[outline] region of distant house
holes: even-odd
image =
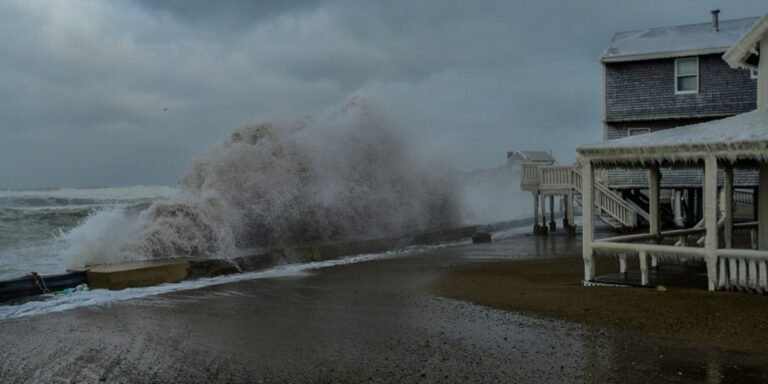
[[[553,164],[557,161],[551,155],[550,153],[543,151],[509,151],[507,154],[508,163],[512,162],[521,163],[532,163]]]
[[[727,117],[756,109],[756,77],[754,71],[730,68],[721,58],[722,54],[756,23],[757,17],[732,20],[718,21],[718,11],[713,11],[711,23],[652,28],[642,30],[616,33],[601,58],[604,70],[604,141]]]

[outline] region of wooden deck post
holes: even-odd
[[[704,181],[703,196],[703,205],[706,234],[705,248],[707,252],[706,261],[708,281],[708,289],[711,291],[715,290],[717,279],[717,256],[718,240],[717,217],[717,171],[718,169],[717,160],[714,156],[710,156],[705,159]]]
[[[649,234],[655,236],[655,242],[658,242],[660,238],[661,221],[660,216],[660,187],[661,175],[658,164],[654,164],[649,170]],[[657,268],[657,261],[656,256],[651,255],[651,264],[653,268]]]
[[[586,160],[583,165],[582,172],[583,181],[582,188],[582,196],[583,202],[582,206],[583,226],[582,234],[583,242],[584,278],[585,282],[591,281],[594,277],[595,271],[593,256],[592,244],[594,239],[594,210],[595,206],[594,195],[594,170],[590,161]]]

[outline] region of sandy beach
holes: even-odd
[[[318,270],[309,276],[252,280],[73,310],[0,322],[1,376],[7,382],[185,382],[484,382],[637,382],[751,382],[768,380],[768,360],[759,343],[766,299],[758,296],[687,290],[660,292],[644,289],[583,288],[579,286],[579,239],[554,236],[546,238],[521,235],[512,239],[486,244],[437,249],[403,256]]]

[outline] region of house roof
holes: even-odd
[[[580,146],[576,149],[580,154],[597,164],[646,164],[673,161],[694,162],[711,155],[730,161],[744,159],[768,161],[768,111],[755,110],[750,112],[723,119],[614,140]]]
[[[758,61],[756,53],[756,46],[762,38],[768,31],[768,13],[761,18],[736,42],[729,48],[723,56],[723,59],[733,68],[756,68]]]
[[[616,33],[610,44],[601,57],[601,61],[605,63],[688,56],[705,54],[722,53],[735,43],[758,21],[758,17],[730,20],[719,21],[719,32],[712,31],[712,23],[708,23],[645,29],[641,30]]]
[[[533,162],[552,163],[556,162],[555,158],[551,156],[548,152],[542,151],[516,151],[508,153],[508,160],[514,160],[524,162]]]

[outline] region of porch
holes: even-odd
[[[748,290],[763,293],[768,292],[768,111],[756,111],[717,121],[580,147],[578,151],[582,156],[583,241],[584,283],[594,282],[596,256],[615,258],[618,263],[618,273],[625,274],[628,260],[634,259],[639,265],[641,285],[649,285],[649,267],[653,268],[662,261],[675,264],[698,262],[706,267],[707,285],[708,290],[725,289]],[[643,170],[647,173],[649,205],[648,215],[649,227],[647,233],[596,239],[593,224],[598,212],[597,206],[598,190],[597,173],[616,168]],[[685,228],[662,231],[660,204],[662,177],[661,169],[703,169],[702,206],[703,219],[694,225]],[[756,172],[759,178],[754,200],[756,206],[752,220],[734,220],[734,175],[736,171]],[[734,234],[740,234],[748,241],[734,242]],[[718,172],[723,174],[720,188],[718,181]]]

